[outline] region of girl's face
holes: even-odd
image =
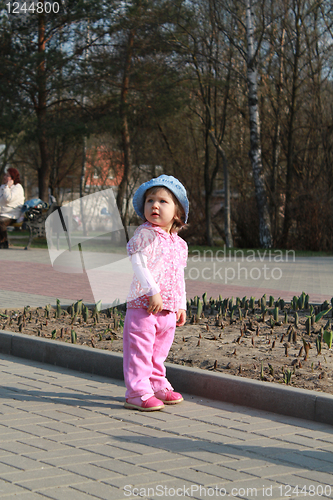
[[[163,188],[156,190],[156,193],[151,193],[146,196],[144,207],[144,213],[146,220],[153,224],[157,225],[167,232],[170,232],[174,219],[176,212],[176,206],[171,195],[168,191]]]

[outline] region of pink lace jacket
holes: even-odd
[[[158,226],[146,222],[137,229],[127,245],[127,250],[129,257],[138,252],[146,256],[148,268],[152,276],[159,288],[163,303],[163,309],[176,312],[180,309],[186,309],[186,299],[184,271],[187,262],[188,250],[186,242],[175,232],[169,234]],[[127,300],[127,308],[148,308],[149,304],[149,298],[142,287],[138,278],[134,275]]]

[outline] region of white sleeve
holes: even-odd
[[[133,270],[141,285],[143,289],[148,296],[154,295],[160,292],[160,289],[156,283],[147,265],[147,258],[144,254],[140,252],[136,252],[129,257],[131,261]]]
[[[6,184],[3,191],[3,197],[6,201],[7,204],[12,206],[19,205],[23,204],[22,200],[24,199],[23,189],[21,185],[17,184],[18,185],[13,185],[10,189]]]

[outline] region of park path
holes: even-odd
[[[157,500],[174,498],[213,499],[225,498],[282,500],[288,498],[333,498],[333,427],[326,424],[280,415],[185,394],[183,404],[166,407],[163,412],[143,413],[123,409],[125,389],[123,381],[74,371],[0,353],[0,498],[27,500],[52,499],[56,500],[131,499]],[[0,307],[42,306],[59,298],[64,305],[82,297],[87,303],[94,300],[86,274],[74,272],[59,272],[52,268],[47,251],[10,249],[0,252],[0,274],[1,278]],[[331,297],[332,259],[311,259],[283,265],[283,281],[271,280],[270,288],[276,295],[287,298],[290,294],[308,291],[313,301]],[[212,280],[208,273],[214,272],[214,262],[190,262],[186,272],[199,273],[200,279],[187,279],[188,296],[206,292],[213,297],[222,292],[223,296],[260,295],[270,289],[261,287],[266,280],[249,280],[252,264],[247,262],[248,276],[223,284],[218,272]],[[237,262],[228,264],[238,266]]]
[[[159,412],[143,413],[123,409],[125,388],[123,382],[0,354],[0,499],[40,500],[44,499],[67,500],[111,500],[140,498],[147,500],[178,498],[209,499],[233,498],[251,500],[280,500],[290,498],[333,498],[333,426],[242,407],[184,394],[184,402]]]
[[[288,300],[304,291],[310,295],[311,302],[318,303],[331,299],[333,295],[333,257],[305,258],[296,258],[291,256],[284,258],[269,255],[264,259],[247,260],[246,258],[212,259],[208,256],[189,258],[185,274],[186,280],[187,296],[190,298],[207,292],[208,297],[235,297],[252,296],[259,298],[264,294],[273,295],[275,299],[280,297]],[[65,305],[82,298],[86,303],[93,303],[99,300],[98,292],[93,293],[87,274],[81,271],[79,256],[77,251],[77,269],[72,262],[70,267],[63,265],[54,269],[51,264],[48,251],[37,249],[26,251],[19,249],[0,250],[0,308],[11,307],[11,303],[17,306],[43,306],[49,303],[55,304],[57,297]],[[118,293],[123,287],[122,294],[126,297],[127,285],[126,280],[119,275],[118,281],[112,285]],[[104,288],[108,289],[109,281],[107,273],[97,271],[96,274]],[[91,261],[106,263],[107,255],[90,254]]]

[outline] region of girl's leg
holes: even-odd
[[[153,367],[152,363],[153,349],[156,331],[156,319],[154,315],[150,314],[144,309],[127,309],[124,326],[123,337],[123,364],[125,384],[127,389],[126,394],[126,399],[143,396],[147,397],[154,396],[154,392],[151,385],[150,379],[152,375]]]
[[[155,315],[156,319],[156,333],[152,356],[152,371],[150,380],[154,393],[163,389],[173,390],[173,389],[166,377],[166,370],[164,363],[167,357],[173,341],[176,327],[176,313],[168,311],[163,311]]]

